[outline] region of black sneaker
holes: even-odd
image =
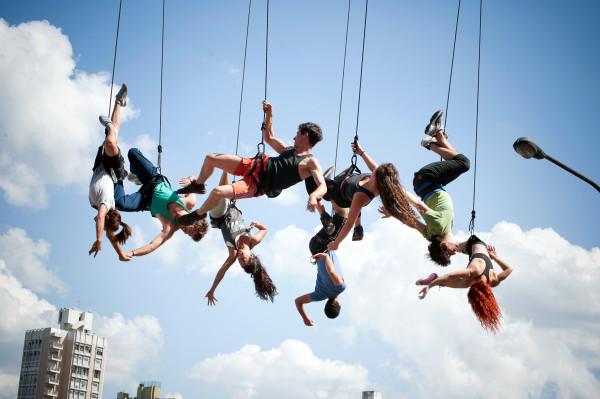
[[[200,215],[195,211],[182,216],[181,216],[177,218],[177,224],[182,225],[193,225],[194,223],[207,217],[207,213],[202,213],[204,214]]]
[[[333,219],[325,210],[320,217],[320,219],[322,224],[325,229],[325,230],[328,235],[332,235],[335,231],[335,226],[333,223]]]
[[[187,194],[191,193],[200,194],[204,194],[206,193],[206,189],[204,184],[203,183],[199,183],[194,179],[195,180],[191,180],[190,184],[177,190],[178,195],[179,194]]]
[[[441,130],[443,132],[444,128],[441,117],[442,119],[443,111],[441,110],[437,110],[432,116],[430,120],[430,123],[426,126],[425,133],[426,134],[430,136],[435,137],[436,133]]]
[[[357,225],[359,226],[355,226],[353,232],[352,241],[360,241],[363,239],[364,235],[364,230],[362,225]]]
[[[119,103],[122,107],[125,107],[126,105],[127,87],[125,83],[123,83],[119,91],[116,95],[115,98],[115,102]]]

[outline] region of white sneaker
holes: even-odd
[[[437,110],[432,116],[430,120],[430,123],[426,126],[425,133],[426,134],[430,136],[435,137],[436,133],[441,130],[442,131],[444,131],[444,127],[442,121],[443,110]]]
[[[421,146],[422,146],[427,149],[430,150],[431,144],[435,143],[436,144],[437,144],[437,140],[433,137],[426,137],[428,138],[424,138],[421,142]]]

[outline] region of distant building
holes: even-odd
[[[161,383],[157,381],[152,381],[150,382],[144,382],[139,384],[137,391],[137,399],[160,399],[160,393]]]
[[[101,399],[107,344],[106,338],[100,337],[91,332],[93,316],[92,312],[84,312],[73,309],[62,308],[59,312],[59,328],[51,327],[26,331],[25,336],[17,399]]]
[[[362,395],[362,399],[382,399],[382,393],[381,393],[377,391],[363,391]]]

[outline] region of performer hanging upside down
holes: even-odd
[[[162,231],[147,245],[124,254],[128,261],[134,256],[141,256],[151,253],[171,238],[176,231],[180,229],[195,241],[200,241],[206,233],[208,224],[205,220],[200,220],[189,226],[180,226],[176,221],[179,216],[189,213],[196,203],[195,195],[189,193],[183,198],[179,198],[164,176],[157,174],[157,168],[136,148],[131,148],[128,153],[131,173],[137,176],[142,185],[136,193],[125,195],[122,179],[115,186],[115,199],[117,209],[127,212],[135,212],[150,210],[152,216],[157,218],[162,223]]]
[[[454,216],[453,205],[451,197],[445,190],[445,186],[470,169],[470,163],[468,158],[454,149],[447,139],[442,122],[443,111],[439,110],[433,115],[424,132],[430,136],[423,139],[421,145],[441,156],[445,160],[428,164],[414,174],[413,187],[419,197],[406,191],[406,197],[422,216],[425,223],[418,221],[414,224],[409,226],[414,228],[422,234],[430,243],[428,247],[430,259],[442,266],[447,266],[450,262],[450,255],[446,244],[453,240],[452,229]],[[386,214],[385,210],[380,209],[380,213]]]
[[[275,138],[272,125],[273,113],[272,106],[266,100],[262,102],[265,115],[265,127],[263,131],[264,141],[274,149],[280,156],[272,157],[265,155],[260,159],[252,158],[243,158],[237,155],[217,154],[211,154],[207,155],[197,180],[193,180],[189,185],[179,190],[178,193],[198,193],[202,194],[206,192],[204,183],[212,174],[216,168],[237,176],[245,177],[233,184],[222,185],[214,188],[202,206],[194,212],[180,218],[178,224],[187,225],[206,217],[206,213],[218,205],[219,201],[224,198],[231,199],[249,198],[266,194],[270,197],[276,197],[281,191],[294,185],[310,176],[318,183],[316,188],[309,196],[307,209],[314,213],[317,200],[326,193],[326,188],[319,162],[312,154],[312,149],[322,138],[322,132],[319,126],[310,122],[300,124],[292,146],[286,146],[282,140]]]
[[[420,298],[424,300],[430,288],[437,286],[456,288],[469,288],[468,299],[472,309],[482,326],[489,331],[496,333],[500,327],[502,315],[491,288],[497,286],[511,274],[512,268],[498,257],[493,246],[488,246],[473,234],[467,241],[460,243],[450,242],[452,255],[458,251],[469,254],[469,263],[466,269],[452,272],[439,277],[434,273],[427,278],[418,280],[416,284],[425,286],[420,293]],[[495,272],[490,258],[496,262],[503,271],[499,274]]]
[[[104,232],[122,261],[126,260],[121,247],[131,235],[131,228],[121,221],[121,214],[115,209],[114,186],[117,179],[122,179],[125,173],[124,166],[124,160],[117,145],[120,122],[120,109],[126,105],[127,87],[124,83],[116,96],[111,121],[105,116],[100,116],[100,122],[105,128],[105,140],[98,150],[93,169],[93,173],[89,189],[89,201],[91,206],[98,211],[94,219],[96,227],[96,240],[88,254],[94,254],[94,259],[102,247],[102,233]],[[122,226],[122,231],[115,235],[120,226]]]
[[[261,243],[267,232],[267,226],[253,221],[247,229],[244,223],[241,211],[228,199],[221,199],[219,205],[209,212],[212,227],[221,229],[224,241],[229,251],[229,255],[222,267],[218,271],[212,286],[206,296],[209,306],[215,305],[217,300],[214,295],[215,290],[225,275],[230,266],[237,260],[245,272],[252,275],[257,296],[264,300],[274,300],[277,290],[266,270],[257,256],[251,252],[252,248]],[[224,171],[219,185],[226,185],[228,181],[228,174]],[[191,182],[187,178],[179,180],[182,185],[187,185]],[[250,234],[253,228],[259,229],[256,234]]]
[[[340,243],[346,238],[360,214],[362,208],[370,203],[373,198],[380,194],[384,209],[388,210],[389,214],[409,225],[415,225],[417,217],[404,194],[405,192],[400,183],[397,170],[393,164],[389,163],[377,164],[362,148],[358,142],[351,144],[353,152],[357,153],[365,162],[372,172],[355,175],[342,174],[334,180],[326,179],[327,193],[323,198],[332,202],[339,208],[349,208],[348,221],[344,226],[337,237],[327,247],[329,251],[338,249]],[[309,180],[306,183],[308,191],[314,182]]]
[[[334,251],[327,251],[327,245],[331,242],[336,239],[342,229],[347,222],[348,208],[340,208],[334,204],[334,214],[332,218],[332,223],[334,227],[333,232],[329,233],[327,226],[322,227],[312,238],[309,243],[309,248],[317,265],[317,278],[314,292],[298,297],[295,301],[297,309],[306,325],[310,326],[314,325],[314,321],[308,317],[304,309],[304,304],[320,301],[327,299],[324,310],[328,318],[336,318],[339,314],[341,306],[338,296],[345,290],[346,286],[341,271],[341,267],[338,259]]]

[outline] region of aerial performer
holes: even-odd
[[[332,218],[332,222],[335,227],[334,232],[329,234],[326,226],[322,227],[310,240],[309,247],[313,258],[316,262],[317,268],[317,277],[314,291],[296,298],[295,303],[298,310],[306,326],[314,326],[314,321],[307,314],[304,308],[305,304],[312,302],[322,301],[327,299],[324,309],[326,316],[331,319],[336,318],[341,310],[341,305],[338,297],[345,290],[346,286],[341,269],[341,265],[334,251],[327,251],[327,245],[336,238],[346,223],[348,214],[348,208],[339,208],[334,204],[334,214]]]
[[[263,300],[273,302],[274,297],[277,293],[276,287],[258,257],[250,251],[262,241],[267,232],[267,227],[261,223],[253,222],[246,228],[242,217],[242,213],[230,199],[222,198],[218,206],[209,212],[212,227],[220,229],[229,252],[229,256],[217,273],[212,286],[206,296],[209,306],[216,305],[217,300],[214,294],[217,287],[232,264],[237,260],[244,271],[252,276],[255,287],[256,295]],[[219,184],[225,186],[228,182],[228,174],[224,171]],[[190,185],[190,179],[184,177],[179,183],[185,186]],[[254,234],[250,233],[253,228],[259,230]]]
[[[417,222],[417,215],[410,206],[404,190],[400,183],[396,167],[390,163],[383,163],[379,165],[363,150],[359,143],[356,141],[351,144],[352,150],[362,158],[372,173],[350,175],[343,173],[334,180],[326,179],[327,194],[322,198],[329,200],[338,208],[349,208],[347,222],[333,241],[328,244],[327,249],[331,251],[338,249],[340,243],[346,238],[353,226],[357,225],[356,221],[359,217],[362,208],[370,203],[375,196],[380,196],[385,210],[392,216],[411,226]],[[307,181],[307,190],[315,182]]]
[[[318,199],[326,193],[326,188],[319,162],[312,154],[312,149],[322,138],[322,132],[319,126],[310,122],[300,124],[292,146],[286,146],[283,141],[275,137],[272,124],[273,118],[273,112],[272,105],[265,100],[262,104],[265,115],[265,126],[263,130],[264,141],[274,149],[280,155],[276,157],[271,157],[264,155],[260,158],[243,158],[237,155],[221,154],[211,154],[207,155],[197,179],[191,181],[189,185],[178,190],[179,194],[197,193],[202,194],[206,192],[205,183],[217,167],[234,176],[243,176],[243,179],[231,184],[220,185],[213,189],[202,206],[192,213],[183,216],[177,221],[181,225],[189,225],[198,220],[206,218],[207,212],[216,207],[223,198],[231,200],[259,196],[265,194],[269,197],[276,197],[281,191],[294,185],[310,176],[314,178],[317,183],[314,191],[310,193],[307,206],[308,211],[314,212]]]
[[[111,119],[105,116],[99,116],[100,122],[105,128],[105,140],[98,150],[93,167],[93,173],[89,189],[89,201],[91,206],[98,211],[94,218],[96,229],[96,239],[88,255],[94,254],[94,259],[102,247],[102,235],[104,230],[107,237],[116,251],[120,260],[127,261],[121,247],[131,235],[131,229],[127,224],[122,222],[120,213],[115,209],[114,184],[125,176],[124,161],[117,143],[120,124],[120,108],[126,106],[127,85],[123,84],[116,95],[114,107]],[[121,232],[115,234],[121,226]]]
[[[454,241],[451,230],[453,225],[454,215],[452,199],[446,191],[445,186],[470,169],[470,162],[468,158],[454,149],[448,140],[442,122],[442,110],[434,113],[424,132],[429,136],[422,140],[421,145],[425,148],[434,152],[442,157],[444,161],[433,162],[423,167],[414,174],[413,187],[418,196],[406,191],[406,196],[411,203],[423,217],[424,223],[419,220],[409,226],[414,228],[422,234],[430,243],[428,247],[430,259],[442,266],[447,266],[450,262],[451,251],[447,243]],[[386,214],[385,209],[380,209],[380,213]]]
[[[452,272],[439,277],[434,273],[425,279],[418,280],[416,284],[425,286],[421,291],[419,297],[424,300],[430,288],[435,286],[455,288],[468,288],[468,299],[471,306],[482,327],[493,333],[497,332],[501,324],[502,315],[491,288],[497,286],[511,274],[512,268],[505,262],[498,258],[495,248],[487,245],[473,234],[467,241],[460,243],[454,242],[450,243],[452,255],[458,251],[469,254],[469,262],[466,269]],[[502,272],[497,274],[493,268],[492,259],[501,267]]]
[[[135,175],[141,184],[140,190],[131,194],[125,194],[122,178],[118,180],[114,187],[114,193],[117,210],[127,212],[137,212],[149,210],[152,216],[157,218],[162,223],[162,231],[148,244],[132,251],[124,253],[124,260],[130,260],[134,256],[142,256],[153,252],[171,238],[176,231],[180,230],[197,242],[201,240],[206,233],[208,225],[206,220],[200,220],[189,226],[181,226],[176,221],[178,217],[188,213],[195,206],[196,198],[194,194],[188,194],[181,199],[171,187],[165,177],[157,173],[157,169],[137,148],[133,148],[128,151],[131,174]]]

